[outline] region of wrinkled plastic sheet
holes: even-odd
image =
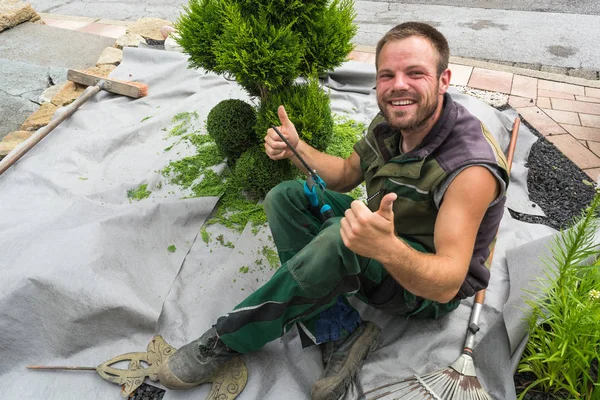
[[[232,81],[201,71],[188,69],[185,55],[155,50],[126,48],[123,61],[110,77],[148,83],[149,96],[135,100],[103,92],[90,100],[0,178],[0,240],[3,245],[0,261],[0,337],[2,398],[11,399],[118,399],[120,389],[91,372],[42,372],[25,370],[26,365],[95,366],[126,352],[144,351],[154,334],[160,334],[175,348],[195,339],[275,272],[265,256],[265,249],[275,250],[268,226],[246,227],[241,234],[218,224],[207,226],[204,238],[198,232],[216,205],[218,198],[189,198],[189,192],[166,181],[159,171],[172,161],[193,153],[193,149],[167,135],[173,117],[180,112],[197,112],[199,129],[212,107],[225,98],[251,99]],[[539,270],[517,257],[507,264],[506,252],[554,233],[551,228],[515,221],[506,210],[500,229],[490,284],[483,310],[474,358],[478,377],[496,400],[516,398],[512,375],[526,327],[522,325],[523,285]],[[456,311],[438,320],[409,320],[388,315],[352,300],[365,319],[374,321],[383,328],[380,345],[368,358],[345,399],[361,398],[363,392],[410,376],[443,369],[452,363],[461,353],[473,300],[464,301]],[[250,379],[239,399],[306,399],[323,370],[319,347],[302,349],[294,329],[281,338],[268,344],[260,351],[244,356]],[[367,124],[378,111],[374,93],[374,67],[349,61],[322,81],[330,89],[333,112]],[[535,138],[522,124],[513,167],[513,179],[508,191],[507,208],[530,214],[535,206],[528,200],[525,161]],[[483,121],[506,149],[515,111],[499,112],[478,100],[451,90],[452,96]],[[167,391],[163,399],[206,399],[210,384],[186,391]],[[129,199],[126,192],[144,183],[152,193],[148,198],[138,201]],[[518,271],[518,284],[512,279]],[[174,253],[166,249],[175,244]]]

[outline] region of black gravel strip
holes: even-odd
[[[526,121],[522,119],[522,123],[530,129],[539,139],[532,147],[526,165],[529,169],[527,183],[531,201],[535,202],[545,213],[546,217],[522,214],[509,209],[512,217],[523,222],[544,224],[558,230],[568,228],[572,223],[574,219],[580,216],[585,207],[591,203],[595,190],[589,176],[580,169]]]
[[[134,400],[162,400],[166,390],[144,383],[130,395],[129,399]]]

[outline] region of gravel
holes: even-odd
[[[521,120],[539,139],[532,147],[527,164],[529,170],[527,182],[531,200],[541,207],[546,216],[536,216],[519,213],[509,209],[513,218],[526,222],[543,224],[558,230],[568,228],[572,223],[574,219],[581,215],[586,206],[590,204],[595,193],[594,184],[590,178],[570,160],[566,157],[551,143],[547,140],[525,120]]]

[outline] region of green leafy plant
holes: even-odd
[[[248,148],[258,144],[259,141],[254,134],[254,126],[256,122],[256,112],[251,105],[241,100],[235,99],[228,99],[218,103],[208,114],[206,126],[208,134],[213,138],[222,154],[229,158],[230,163],[234,161]]]
[[[553,247],[551,259],[545,261],[545,275],[536,285],[536,290],[531,290],[527,304],[531,307],[533,312],[529,319],[529,340],[519,367],[519,372],[531,373],[536,377],[519,396],[522,400],[529,390],[539,390],[556,395],[562,400],[566,396],[570,398],[594,400],[600,398],[600,381],[597,364],[600,357],[600,262],[597,258],[600,253],[595,237],[600,227],[598,216],[600,204],[600,192],[598,188],[594,199],[574,227],[559,234]],[[588,261],[595,258],[593,262]]]

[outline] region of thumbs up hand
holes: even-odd
[[[274,160],[279,160],[289,158],[293,156],[293,153],[286,144],[272,128],[269,128],[265,137],[265,147],[267,155]],[[290,120],[284,108],[281,104],[278,109],[278,114],[281,124],[278,128],[279,130],[286,138],[295,149],[298,145],[299,137],[294,125]]]
[[[379,259],[382,253],[391,248],[398,239],[395,234],[394,222],[393,203],[397,198],[396,193],[387,193],[381,201],[380,207],[377,211],[373,212],[363,203],[359,201],[354,201],[341,220],[341,227],[340,231],[343,242],[352,251],[362,256],[370,258]]]

